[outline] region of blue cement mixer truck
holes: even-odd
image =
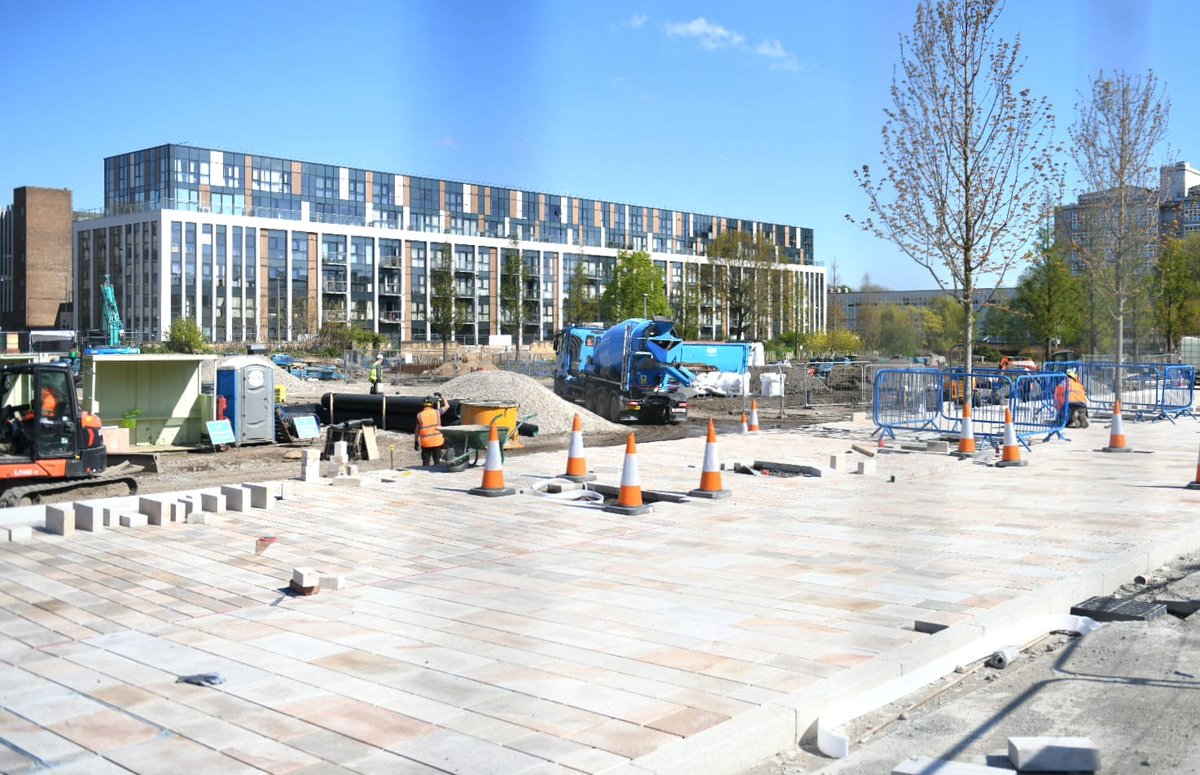
[[[582,404],[595,413],[615,422],[637,422],[658,424],[677,423],[687,420],[688,390],[696,376],[682,364],[680,359],[682,340],[675,334],[673,319],[656,317],[652,319],[631,318],[609,328],[593,325],[570,326],[561,330],[554,338],[556,357],[554,373],[554,390],[560,397]]]

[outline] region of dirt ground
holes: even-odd
[[[1008,736],[1089,737],[1101,750],[1101,772],[1172,775],[1200,771],[1200,615],[1181,618],[1168,614],[1148,622],[1109,622],[1087,636],[1052,634],[1027,646],[1020,658],[1001,671],[975,662],[907,697],[856,720],[847,728],[851,741],[851,756],[835,761],[818,752],[812,739],[805,739],[799,748],[761,763],[743,775],[874,775],[887,772],[913,755],[1012,770],[1006,754]],[[1200,601],[1200,553],[1180,557],[1138,584],[1132,580],[1115,593],[1118,598],[1151,601]]]

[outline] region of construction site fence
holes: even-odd
[[[1195,367],[1189,365],[1139,362],[1131,363],[1077,361],[1046,363],[1047,369],[1057,372],[1075,371],[1087,394],[1089,411],[1112,412],[1117,395],[1116,386],[1120,384],[1120,397],[1123,417],[1127,415],[1136,420],[1174,419],[1181,416],[1192,416],[1195,396]]]
[[[971,406],[973,435],[979,440],[999,447],[1003,440],[1006,409],[1011,410],[1015,435],[1025,447],[1034,439],[1048,440],[1061,435],[1069,413],[1056,405],[1055,396],[1060,386],[1066,387],[1065,373],[1044,372],[1004,371],[997,369],[977,369],[969,373],[959,369],[885,369],[877,372],[874,379],[873,418],[878,433],[894,438],[898,432],[929,432],[958,439],[961,435],[964,403]]]

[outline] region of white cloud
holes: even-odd
[[[636,29],[642,27],[648,19],[648,16],[644,14],[634,14],[629,21],[629,26]]]
[[[800,69],[795,57],[785,50],[780,40],[775,38],[761,40],[753,50],[755,54],[771,60],[771,68],[792,71],[796,71]]]
[[[688,22],[680,23],[669,23],[665,25],[666,34],[670,37],[677,37],[696,38],[703,48],[711,50],[727,47],[741,47],[745,40],[743,36],[720,25],[711,23],[703,17],[698,17]]]

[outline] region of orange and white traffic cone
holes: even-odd
[[[688,492],[689,496],[700,498],[719,499],[728,497],[732,494],[731,490],[723,489],[721,472],[718,456],[717,440],[714,422],[710,418],[709,423],[702,468],[700,487]]]
[[[1126,439],[1124,434],[1120,403],[1120,400],[1114,402],[1114,406],[1111,423],[1109,446],[1102,448],[1102,452],[1117,453],[1128,453],[1134,451],[1126,445]]]
[[[1187,489],[1200,489],[1200,458],[1198,458],[1196,477],[1194,481],[1186,485]]]
[[[605,511],[617,513],[629,516],[642,514],[651,511],[652,507],[643,502],[637,463],[635,435],[631,432],[627,438],[627,442],[617,503],[605,507]]]
[[[970,401],[964,401],[961,422],[961,427],[957,450],[957,455],[974,455],[977,451],[976,443],[973,432],[972,411]]]
[[[1014,467],[1027,465],[1027,461],[1021,458],[1020,447],[1016,437],[1011,408],[1006,407],[1003,437],[1002,459],[994,465],[998,467]]]
[[[485,464],[481,486],[468,490],[471,494],[489,497],[505,496],[515,494],[515,490],[505,487],[503,472],[502,459],[497,426],[494,421],[490,426],[488,444],[486,454]]]
[[[751,404],[748,432],[754,433],[760,431],[758,412],[757,405],[757,401],[752,399]]]
[[[748,428],[747,417],[744,411],[741,415],[740,429],[739,432],[744,434],[748,432]]]
[[[584,456],[581,421],[580,415],[575,414],[570,439],[566,472],[560,478],[579,483],[596,480],[596,476],[588,473],[586,460]]]

